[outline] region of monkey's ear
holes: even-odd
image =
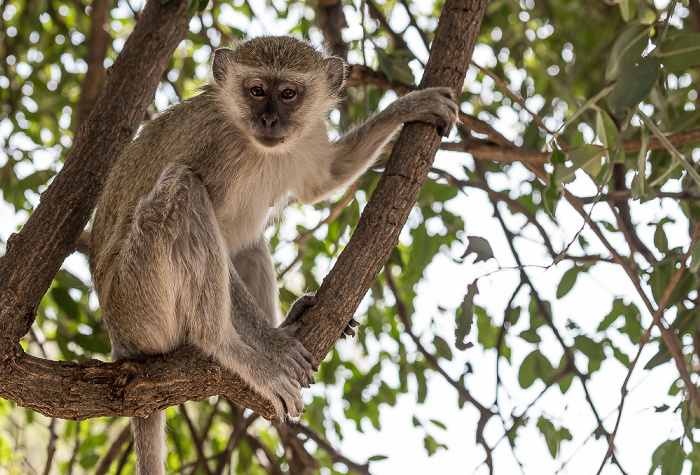
[[[233,55],[233,50],[228,48],[219,48],[213,53],[212,60],[212,72],[215,82],[220,86],[224,84],[228,68],[233,61],[232,57]]]
[[[340,92],[344,86],[346,77],[346,64],[341,58],[333,56],[325,59],[324,61],[330,83],[335,92]]]

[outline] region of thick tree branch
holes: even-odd
[[[348,47],[342,37],[341,31],[348,26],[342,8],[342,2],[339,0],[319,0],[314,7],[318,26],[322,33],[325,40],[327,50],[332,54],[347,60]]]

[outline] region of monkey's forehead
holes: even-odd
[[[238,45],[234,50],[234,58],[239,64],[271,70],[283,70],[305,72],[312,70],[323,61],[324,55],[307,42],[288,36],[264,36],[248,40]]]

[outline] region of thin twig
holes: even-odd
[[[370,475],[368,463],[362,464],[354,462],[346,457],[337,450],[333,448],[331,444],[321,435],[301,423],[293,425],[285,425],[275,421],[275,426],[279,428],[283,426],[283,430],[289,431],[295,434],[303,434],[306,438],[314,441],[322,450],[328,454],[334,463],[342,463],[351,471],[360,475]]]
[[[129,424],[127,423],[110,447],[106,455],[101,460],[95,472],[95,475],[103,475],[107,474],[112,463],[116,459],[120,452],[122,447],[126,441],[130,440],[131,434]]]
[[[207,462],[207,458],[204,452],[203,442],[186,410],[185,404],[180,404],[178,407],[180,412],[188,427],[198,455],[198,463],[206,475],[211,475],[212,473]]]

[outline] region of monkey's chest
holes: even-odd
[[[275,211],[278,207],[274,204],[280,202],[281,198],[259,191],[257,193],[245,195],[232,196],[221,206],[214,210],[223,239],[230,253],[236,253],[251,244],[261,236]]]

